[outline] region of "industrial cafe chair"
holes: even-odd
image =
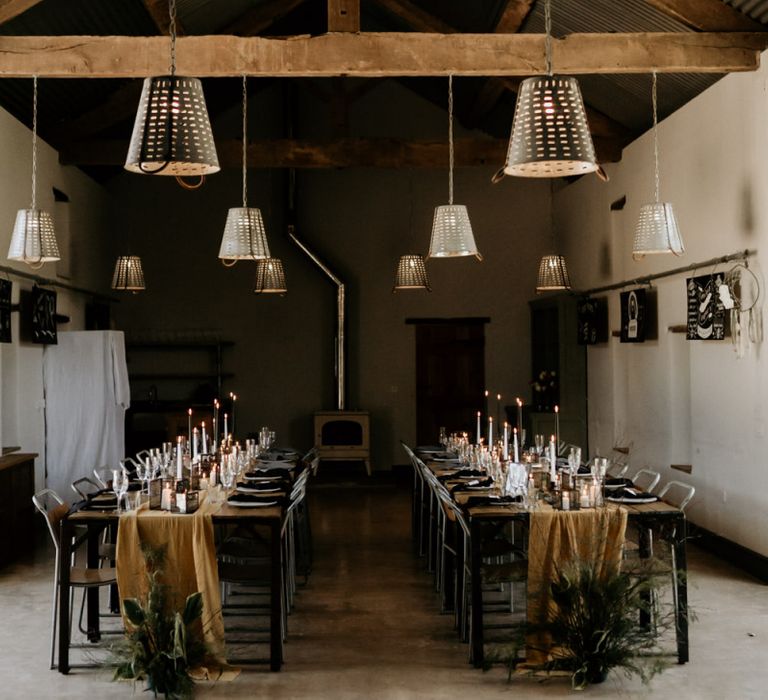
[[[51,630],[51,646],[50,669],[57,668],[55,655],[59,609],[59,601],[60,541],[59,537],[61,520],[68,514],[69,506],[51,489],[43,489],[31,498],[37,510],[44,516],[55,550]],[[88,634],[82,628],[82,619],[87,589],[116,584],[116,573],[114,568],[89,568],[77,567],[74,563],[75,555],[73,550],[73,560],[70,569],[70,587],[83,589],[83,599],[80,610],[79,623],[81,632]],[[70,648],[93,648],[93,645],[70,643]],[[85,539],[80,538],[73,543],[74,551]],[[70,612],[69,626],[71,631],[72,620]]]
[[[660,480],[661,476],[658,472],[645,468],[635,473],[631,480],[636,488],[647,493],[653,493],[653,490],[657,485]]]
[[[256,591],[269,588],[269,554],[265,543],[261,540],[236,534],[222,542],[218,552],[219,578],[223,588],[222,603],[227,616],[246,617],[269,615],[268,605],[257,603],[229,603],[233,585],[251,590],[251,595],[259,595]],[[292,607],[296,588],[295,581],[296,566],[295,561],[296,552],[294,519],[296,511],[306,498],[306,484],[311,471],[306,467],[297,478],[292,488],[289,505],[286,511],[281,530],[283,569],[281,595],[283,614],[281,621],[281,638],[284,643],[287,637],[287,617]],[[248,645],[262,643],[257,640],[246,638],[230,638],[227,643],[237,645]],[[229,632],[248,633],[264,631],[251,626],[230,626]],[[237,663],[253,663],[259,660],[238,658]]]
[[[674,543],[678,535],[677,530],[678,525],[676,521],[668,522],[662,522],[658,527],[658,533],[651,529],[647,532],[650,558],[646,559],[625,559],[622,563],[622,571],[630,575],[649,575],[655,577],[670,577],[675,619],[677,619],[679,603],[678,594],[679,574]],[[680,481],[673,480],[665,484],[658,494],[658,498],[665,503],[679,508],[683,513],[695,494],[695,487]],[[663,553],[654,552],[654,533],[658,542],[665,542],[667,546]],[[657,616],[660,605],[655,590],[652,602],[652,609]]]
[[[96,494],[103,490],[98,483],[89,477],[83,477],[72,482],[71,487],[81,500],[87,500],[88,496]],[[114,561],[115,559],[115,544],[108,542],[108,529],[105,529],[103,538],[99,546],[99,555],[100,559]]]

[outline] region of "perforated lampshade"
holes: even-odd
[[[526,79],[522,82],[518,95],[506,162],[504,168],[506,174],[527,177],[562,177],[592,172],[599,169],[578,82],[575,78],[567,76],[540,76]]]
[[[537,280],[536,292],[546,291],[567,290],[571,288],[571,284],[567,269],[565,258],[560,255],[544,255],[540,262]]]
[[[179,176],[195,176],[211,174],[220,170],[201,81],[196,78],[173,76],[159,76],[145,79],[124,169],[137,173]]]
[[[20,209],[17,214],[8,253],[8,260],[19,261],[34,265],[61,260],[55,235],[52,217],[48,212],[38,209]]]
[[[674,212],[671,203],[656,202],[642,206],[635,230],[633,246],[633,257],[637,260],[649,254],[657,254],[672,253],[677,256],[684,254],[684,247]]]
[[[254,293],[259,294],[265,294],[269,293],[278,294],[283,294],[287,293],[287,288],[285,275],[282,260],[275,258],[267,258],[258,261],[257,266],[256,277],[254,289]]]
[[[258,259],[268,259],[270,255],[265,229],[261,213],[258,208],[244,207],[229,208],[218,257],[224,260]]]
[[[393,292],[399,290],[419,290],[424,289],[431,292],[424,259],[421,255],[411,254],[407,254],[400,257],[396,271]]]
[[[436,207],[434,215],[430,247],[427,257],[432,258],[467,256],[473,255],[480,259],[482,259],[475,242],[466,206],[450,204]]]
[[[112,289],[122,291],[138,292],[146,289],[141,259],[137,256],[131,255],[122,255],[117,257],[112,282]]]

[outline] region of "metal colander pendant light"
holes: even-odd
[[[594,147],[578,82],[574,77],[552,75],[551,20],[550,0],[545,0],[545,49],[546,75],[528,78],[522,82],[518,94],[506,162],[503,169],[506,174],[525,177],[563,177],[588,173],[598,170]]]
[[[407,254],[401,256],[398,262],[393,289],[393,292],[401,290],[422,290],[431,291],[423,256],[416,254]]]
[[[562,291],[571,289],[571,283],[567,268],[565,257],[558,254],[549,254],[543,256],[540,261],[537,277],[536,292],[538,293],[548,291]],[[550,228],[553,246],[556,248],[556,242],[554,222],[553,199],[554,187],[550,183]]]
[[[119,291],[127,291],[135,293],[146,290],[146,288],[141,259],[139,256],[131,255],[122,255],[117,258],[113,275],[112,284],[112,289]]]
[[[538,272],[536,290],[537,292],[550,291],[559,291],[571,289],[571,284],[564,256],[552,254],[543,256],[541,259]]]
[[[684,247],[674,212],[671,203],[664,203],[660,201],[660,184],[659,161],[657,83],[657,74],[654,70],[652,86],[653,122],[655,202],[641,206],[638,222],[636,225],[633,244],[633,258],[638,261],[648,254],[656,254],[671,253],[680,257],[684,252]]]
[[[453,204],[454,183],[453,179],[454,161],[453,118],[453,76],[449,74],[449,90],[448,101],[449,123],[449,204],[436,207],[434,214],[432,233],[428,258],[434,258],[468,256],[474,255],[480,260],[482,259],[475,242],[466,206]]]
[[[254,293],[259,294],[276,294],[283,295],[287,293],[287,288],[285,275],[282,261],[277,258],[265,258],[257,261],[257,268],[254,289]]]
[[[61,260],[54,230],[53,220],[50,214],[37,208],[37,126],[38,92],[37,76],[34,76],[33,81],[32,157],[32,199],[30,208],[18,210],[8,252],[8,260],[24,262],[35,269],[39,269],[44,263]]]
[[[145,78],[125,165],[126,170],[142,174],[179,176],[204,176],[220,170],[201,81],[196,78],[176,76],[176,0],[169,0],[170,75]]]
[[[219,257],[225,265],[233,265],[237,260],[248,259],[253,260],[268,259],[270,255],[265,229],[260,209],[247,206],[247,83],[246,76],[242,76],[242,207],[229,208],[219,253]]]

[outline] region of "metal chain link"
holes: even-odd
[[[545,69],[548,76],[552,76],[552,30],[551,11],[550,0],[545,0],[544,8],[545,22]]]
[[[247,167],[247,78],[244,74],[242,77],[242,163],[242,192],[243,208],[247,208],[247,179],[246,175]]]
[[[653,131],[654,147],[655,169],[654,173],[655,179],[655,202],[660,203],[660,181],[659,158],[658,129],[658,111],[657,88],[657,73],[653,70],[652,77],[652,94],[653,116]]]
[[[453,180],[454,162],[454,150],[453,127],[453,77],[450,73],[449,78],[448,111],[449,115],[449,205],[453,205],[453,200],[454,184]]]
[[[32,199],[31,208],[36,210],[36,191],[37,169],[37,123],[38,101],[38,78],[36,74],[33,78],[33,110],[32,133]]]
[[[172,78],[175,76],[176,68],[176,40],[177,36],[176,23],[176,0],[169,0],[169,32],[171,40],[170,53],[170,74]]]

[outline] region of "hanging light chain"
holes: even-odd
[[[176,0],[169,0],[169,33],[171,41],[170,48],[170,74],[172,78],[175,76],[176,68],[176,41],[177,37],[176,20]]]
[[[545,0],[544,6],[545,26],[545,69],[548,76],[552,76],[552,25],[550,0]]]
[[[652,79],[652,94],[653,116],[654,161],[655,191],[655,202],[660,203],[660,181],[659,158],[658,129],[658,111],[657,88],[657,72],[653,70]]]
[[[32,199],[31,208],[36,210],[36,191],[37,169],[37,123],[38,101],[38,79],[36,74],[33,78],[33,110],[32,133]]]
[[[247,78],[244,74],[242,77],[242,102],[243,106],[242,111],[242,194],[243,208],[247,208],[247,118]]]
[[[453,127],[453,77],[450,73],[449,78],[448,111],[449,113],[449,205],[453,205],[454,191],[453,173],[454,169],[454,150]]]

